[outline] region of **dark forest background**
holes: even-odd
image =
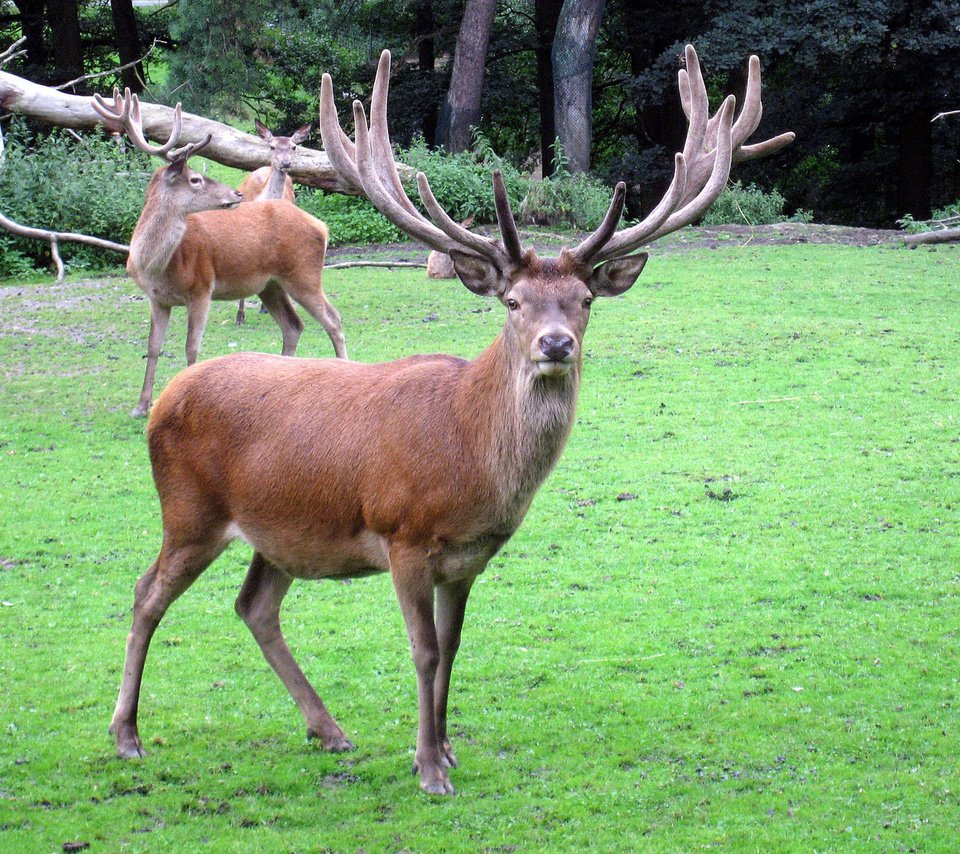
[[[658,3],[626,0],[361,0],[273,3],[262,0],[181,0],[170,5],[78,0],[17,0],[0,8],[3,46],[25,34],[28,54],[6,70],[53,86],[135,61],[152,47],[143,61],[116,75],[117,81],[166,104],[181,100],[187,110],[243,124],[255,115],[283,131],[315,119],[321,74],[332,73],[341,107],[368,95],[379,50],[390,47],[395,57],[390,116],[393,141],[406,145],[417,137],[453,152],[473,146],[478,131],[500,155],[526,169],[554,170],[558,152],[564,169],[630,184],[630,213],[639,214],[661,195],[685,131],[675,78],[685,41],[697,46],[712,95],[742,91],[748,54],[758,53],[764,70],[764,137],[789,129],[797,132],[797,142],[775,159],[738,167],[737,178],[784,194],[790,207],[810,210],[819,222],[887,226],[908,214],[919,220],[960,197],[960,115],[932,121],[939,113],[960,108],[960,2],[861,0],[785,3],[750,0]],[[76,83],[73,90],[107,89],[110,77]]]

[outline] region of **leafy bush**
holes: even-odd
[[[496,220],[491,175],[494,169],[502,171],[508,196],[514,209],[518,207],[527,189],[527,183],[515,167],[495,154],[484,137],[478,133],[472,150],[456,154],[449,154],[437,149],[430,149],[422,139],[415,140],[409,149],[400,152],[398,159],[412,168],[415,172],[424,172],[439,203],[454,220],[461,222],[473,216],[476,223],[492,223]],[[406,188],[409,196],[419,204],[419,195],[415,180],[411,179]]]
[[[937,227],[949,227],[954,228],[960,225],[960,199],[956,202],[933,210],[930,220],[915,220],[911,214],[905,214],[903,218],[897,220],[897,224],[903,229],[910,233],[918,233],[931,230]]]
[[[370,202],[364,198],[337,194],[327,194],[318,190],[307,189],[298,191],[297,202],[300,207],[325,222],[329,230],[330,245],[385,243],[405,240],[406,236],[376,210]]]
[[[7,146],[0,170],[0,195],[4,215],[21,224],[49,230],[78,232],[127,243],[143,206],[145,188],[150,176],[149,158],[136,151],[123,152],[113,142],[93,134],[76,138],[58,129],[44,138],[34,138],[22,123],[13,122],[7,134]],[[17,237],[0,230],[0,276],[20,275],[35,269],[46,269],[50,262],[49,244],[45,241]],[[123,262],[123,255],[75,243],[61,243],[60,250],[66,264],[74,268],[113,266]]]
[[[729,224],[761,225],[787,221],[798,222],[810,222],[812,217],[808,211],[799,210],[791,216],[787,216],[783,213],[786,200],[777,190],[765,191],[754,184],[744,187],[739,180],[725,189],[704,216],[700,224],[707,226]]]
[[[594,230],[599,226],[609,206],[612,195],[611,190],[601,182],[587,174],[573,174],[567,168],[567,162],[558,141],[555,145],[555,171],[553,175],[531,182],[519,210],[519,217],[522,222],[543,225],[556,225],[565,224],[581,230]]]

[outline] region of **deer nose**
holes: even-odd
[[[539,346],[541,351],[549,360],[559,362],[563,361],[569,358],[573,350],[574,344],[573,338],[569,335],[565,334],[547,334],[542,336],[539,341]]]

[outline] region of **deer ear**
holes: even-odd
[[[646,252],[617,259],[606,262],[595,269],[586,283],[588,287],[595,296],[617,296],[624,293],[631,288],[640,274],[648,258]]]
[[[272,133],[259,119],[255,119],[255,127],[259,136],[270,143],[273,137]]]
[[[170,163],[164,170],[164,179],[168,182],[172,182],[179,178],[182,175],[187,158],[185,157],[178,157],[173,160]]]
[[[505,291],[507,283],[505,276],[498,266],[488,259],[457,249],[452,249],[449,253],[458,276],[463,284],[474,293],[481,296],[499,296]]]
[[[312,122],[301,127],[296,131],[294,133],[291,138],[294,144],[300,145],[309,135],[312,129]]]

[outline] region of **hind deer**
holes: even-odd
[[[243,202],[283,199],[295,205],[295,197],[293,181],[288,174],[292,164],[293,151],[308,137],[312,127],[312,123],[300,127],[290,136],[275,136],[265,124],[256,118],[255,127],[259,136],[271,147],[271,165],[258,168],[248,175],[238,188],[243,197]],[[243,298],[239,300],[236,324],[241,326],[245,321],[245,302]],[[261,313],[267,309],[261,305]]]
[[[157,363],[173,306],[186,305],[188,316],[186,356],[188,366],[196,361],[212,300],[233,300],[257,294],[282,330],[282,355],[294,355],[304,325],[291,301],[291,297],[325,327],[338,358],[347,359],[340,317],[322,289],[322,269],[328,238],[326,225],[285,200],[276,200],[241,206],[241,193],[189,169],[186,160],[210,142],[210,138],[175,149],[181,129],[179,104],[170,138],[161,146],[150,145],[143,133],[138,99],[127,90],[122,98],[115,89],[112,103],[95,94],[93,106],[110,127],[121,127],[137,147],[168,162],[154,173],[147,188],[144,208],[134,230],[127,263],[128,272],[150,300],[151,318],[145,378],[134,416],[146,415],[150,407]]]
[[[594,299],[621,295],[633,285],[648,257],[632,251],[699,218],[723,189],[732,162],[772,153],[793,139],[792,133],[746,146],[761,117],[759,61],[751,56],[746,100],[737,119],[732,95],[711,118],[697,54],[689,46],[679,83],[690,126],[683,152],[676,155],[673,180],[661,203],[641,222],[618,232],[626,187],[620,183],[599,230],[553,259],[522,247],[500,174],[492,174],[500,239],[481,237],[455,223],[437,203],[424,174],[418,174],[419,193],[433,223],[420,213],[402,191],[385,122],[390,56],[382,54],[372,97],[370,125],[360,102],[354,102],[355,143],[338,126],[329,75],[322,78],[321,123],[324,146],[341,174],[412,238],[452,257],[462,283],[475,294],[500,301],[505,311],[504,329],[473,361],[446,355],[418,355],[380,365],[238,353],[200,363],[176,376],[158,399],[148,425],[149,452],[162,510],[163,540],[158,558],[137,584],[121,689],[111,725],[120,757],[144,755],[137,725],[138,697],[150,639],[167,609],[235,538],[250,544],[254,555],[235,606],[306,721],[307,734],[335,753],[353,747],[291,655],[280,630],[280,606],[294,579],[344,578],[389,571],[404,619],[417,679],[419,708],[414,769],[427,793],[453,794],[449,771],[457,762],[447,731],[448,692],[469,593],[476,577],[519,526],[539,486],[555,465],[573,425],[581,373],[582,343]]]

